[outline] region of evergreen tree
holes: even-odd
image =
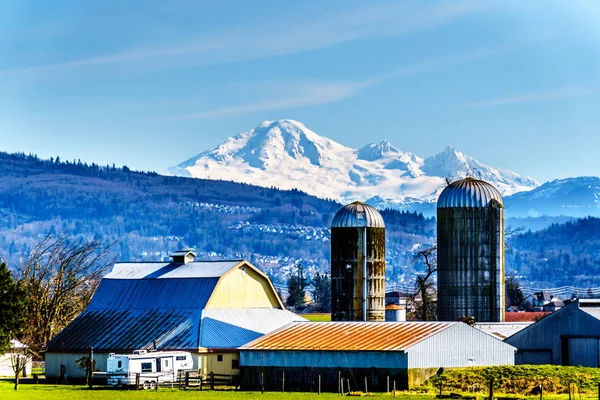
[[[14,279],[6,264],[2,263],[0,266],[0,355],[5,353],[10,344],[10,340],[15,338],[24,328],[27,304],[26,297],[26,292],[22,285]]]
[[[290,275],[287,283],[288,293],[289,294],[286,303],[287,306],[295,308],[304,304],[306,292],[305,290],[308,284],[304,275],[304,271],[303,267],[299,264],[297,273]]]
[[[505,306],[509,307],[513,305],[516,306],[522,306],[525,301],[525,296],[517,280],[515,274],[511,275],[507,275],[505,279]]]
[[[331,282],[329,276],[326,274],[321,274],[317,272],[316,276],[313,283],[313,289],[312,293],[315,310],[319,312],[331,312]]]

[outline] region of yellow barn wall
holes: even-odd
[[[239,360],[239,352],[228,352],[226,353],[204,353],[199,356],[198,360],[201,365],[201,371],[204,375],[208,375],[212,372],[218,375],[239,375],[240,371],[239,369],[233,369],[233,360]],[[222,355],[222,361],[218,361],[218,355]]]
[[[250,267],[245,267],[245,271],[241,270],[245,266],[241,265],[221,277],[221,278],[205,308],[281,308],[276,292],[272,288],[268,280]]]

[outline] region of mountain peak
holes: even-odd
[[[398,149],[391,145],[389,141],[385,140],[379,143],[371,143],[359,149],[357,153],[359,160],[373,161],[377,160],[387,155],[394,154],[402,154]]]
[[[531,189],[537,186],[536,182],[509,171],[497,169],[482,164],[449,145],[440,153],[425,160],[410,153],[401,151],[386,140],[370,144],[358,149],[347,147],[312,131],[299,121],[288,119],[264,120],[253,129],[228,139],[218,146],[170,169],[165,173],[209,179],[230,180],[283,189],[298,189],[317,196],[345,202],[369,199],[379,195],[390,204],[406,204],[410,199],[428,202],[435,201],[444,184],[444,177],[461,178],[472,176],[486,180],[496,186],[503,195]]]

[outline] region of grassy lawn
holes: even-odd
[[[214,391],[193,389],[186,392],[172,389],[161,388],[158,392],[149,390],[145,391],[122,390],[101,388],[87,389],[87,387],[43,384],[22,384],[16,393],[13,389],[13,383],[9,381],[0,381],[0,399],[5,400],[21,399],[26,400],[69,400],[74,399],[109,400],[142,399],[167,399],[171,400],[188,399],[237,399],[241,400],[252,399],[275,399],[284,397],[288,399],[339,399],[339,394],[324,393],[319,396],[315,393],[295,393],[267,392],[263,394],[259,392],[225,391]],[[435,396],[419,394],[399,394],[398,398],[414,400],[432,400]],[[385,394],[374,394],[374,397],[385,398],[393,398],[393,396]]]
[[[331,314],[327,313],[309,313],[307,314],[301,314],[299,315],[303,317],[310,321],[315,322],[327,322],[331,321]]]
[[[273,399],[281,398],[292,399],[335,399],[341,396],[330,393],[325,393],[319,396],[315,393],[294,393],[266,392],[262,395],[260,392],[212,391],[207,390],[201,391],[193,389],[188,392],[163,388],[158,391],[139,391],[98,388],[90,390],[83,386],[74,386],[43,384],[21,384],[18,391],[14,391],[12,382],[5,380],[0,382],[0,399],[5,400],[21,399],[26,400],[60,400],[83,399],[99,400],[152,399],[167,399],[171,400],[188,399],[264,399],[268,398]],[[435,395],[399,392],[397,398],[407,400],[435,400]],[[544,395],[542,400],[568,400],[568,395]],[[581,396],[581,400],[594,400],[598,398],[596,394],[589,393]],[[372,397],[392,399],[390,394],[376,393]],[[514,397],[519,399],[534,400],[539,400],[539,396],[531,396],[527,397]],[[479,395],[478,400],[487,400],[485,396]],[[579,400],[578,396],[573,398]]]

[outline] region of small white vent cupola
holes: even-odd
[[[193,262],[197,254],[190,250],[183,250],[181,251],[177,251],[171,254],[170,256],[172,259],[172,263],[177,263],[186,264],[190,262]]]

